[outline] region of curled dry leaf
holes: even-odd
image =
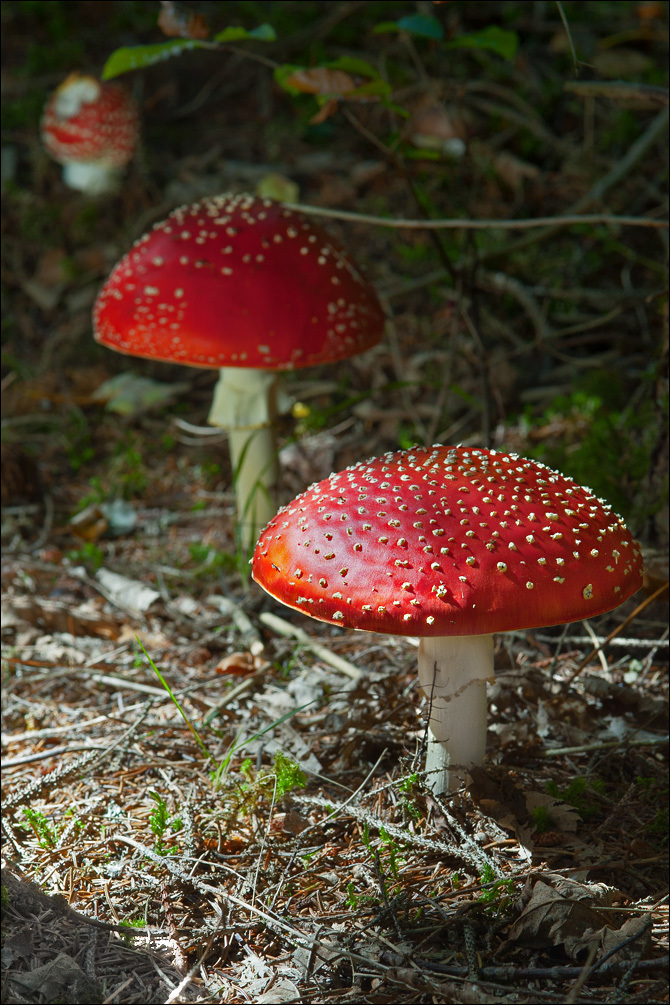
[[[33,624],[50,633],[67,633],[72,636],[93,636],[116,640],[119,635],[119,626],[117,621],[92,604],[85,608],[69,602],[65,603],[48,598],[34,597],[17,597],[12,598],[10,609],[24,621]],[[42,641],[41,646],[41,658],[49,659]],[[63,658],[60,652],[57,658]]]
[[[235,652],[222,659],[217,665],[215,669],[217,673],[226,675],[243,677],[248,676],[253,673],[263,671],[271,665],[258,654],[254,655],[250,652]]]
[[[604,945],[605,930],[609,931],[611,916],[601,909],[611,905],[618,892],[601,884],[581,884],[575,881],[558,878],[555,887],[539,880],[534,884],[529,902],[509,930],[508,937],[510,941],[539,949],[563,944],[566,952],[570,957],[575,958],[594,943]]]
[[[285,79],[284,84],[302,93],[312,94],[326,97],[345,98],[359,86],[353,77],[344,71],[322,67],[316,67],[311,69],[301,69],[297,70]]]
[[[310,124],[320,124],[335,113],[339,100],[366,102],[379,100],[379,94],[369,93],[364,86],[371,83],[366,77],[354,76],[342,70],[329,67],[316,67],[309,69],[299,68],[283,79],[282,86],[296,92],[316,95],[320,100],[321,108],[310,120]]]

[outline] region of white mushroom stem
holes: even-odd
[[[426,765],[428,786],[437,794],[453,791],[465,780],[468,766],[483,764],[486,746],[487,708],[486,683],[494,678],[493,659],[493,639],[491,635],[478,636],[426,637],[420,640],[418,670],[421,686],[431,704]]]
[[[63,179],[66,185],[74,190],[81,191],[93,196],[116,193],[120,187],[121,171],[118,166],[111,166],[106,159],[93,161],[65,163],[63,167]]]
[[[248,368],[229,367],[221,369],[208,419],[209,424],[229,430],[229,443],[235,490],[237,514],[242,547],[247,551],[252,547],[261,531],[276,513],[274,490],[278,475],[278,463],[274,424],[279,408],[283,403],[276,373]]]

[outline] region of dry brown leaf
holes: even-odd
[[[558,877],[555,887],[538,880],[533,887],[530,901],[509,930],[508,939],[536,949],[564,944],[567,954],[574,957],[590,945],[596,937],[600,940],[602,930],[609,927],[611,916],[599,908],[609,906],[619,893],[600,884],[584,884]]]
[[[352,76],[344,71],[322,67],[317,67],[310,69],[299,69],[284,80],[285,85],[292,87],[303,93],[340,98],[345,98],[350,92],[355,91],[358,85]]]
[[[98,541],[108,528],[108,520],[98,504],[90,504],[73,516],[69,522],[70,529],[75,536],[85,541],[94,543]]]
[[[167,37],[178,37],[190,39],[204,39],[209,36],[210,30],[206,19],[203,15],[184,9],[180,3],[174,2],[162,2],[157,22],[158,26]]]
[[[309,119],[309,123],[313,125],[319,124],[325,121],[335,113],[337,109],[338,102],[336,98],[331,98],[324,103],[317,113]]]
[[[254,655],[250,652],[235,652],[223,658],[215,667],[215,671],[220,674],[235,676],[245,677],[251,674],[269,667],[269,662],[258,655]]]
[[[575,807],[546,793],[530,792],[526,796],[526,808],[531,815],[536,808],[540,807],[546,810],[554,830],[566,833],[576,833],[580,820],[579,812]]]
[[[26,622],[38,624],[50,632],[66,632],[75,636],[95,635],[116,640],[119,633],[119,625],[115,620],[101,612],[79,609],[72,605],[45,598],[33,597],[16,597],[11,599],[11,607]]]

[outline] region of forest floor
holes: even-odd
[[[668,1000],[667,561],[667,230],[654,225],[667,219],[667,4],[655,3],[546,4],[208,3],[175,8],[175,16],[201,11],[213,27],[271,22],[278,40],[188,52],[121,77],[142,106],[143,142],[118,195],[96,201],[68,189],[39,143],[39,118],[46,96],[72,68],[97,73],[118,46],[162,42],[155,3],[3,3],[3,290],[2,581],[3,1002],[663,1002]],[[352,462],[418,443],[457,443],[509,450],[542,460],[592,488],[620,511],[644,548],[645,588],[618,609],[588,622],[497,636],[486,763],[452,796],[434,797],[422,777],[428,707],[416,677],[417,640],[336,629],[279,607],[252,582],[236,539],[232,479],[225,435],[203,436],[215,373],[121,356],[93,343],[90,311],[103,281],[134,240],[178,205],[221,191],[253,191],[273,173],[311,207],[399,219],[523,220],[592,213],[590,223],[526,228],[393,229],[362,218],[320,220],[354,254],[381,296],[390,319],[382,343],[361,357],[286,375],[293,408],[280,419],[281,502]],[[367,60],[392,82],[391,102],[338,101],[320,114],[313,95],[291,95],[274,83],[271,62],[316,67],[343,56]],[[375,24],[416,14],[437,21],[443,36],[425,37],[426,21],[374,33]],[[427,138],[426,111],[453,135]],[[503,24],[508,44],[485,32]]]

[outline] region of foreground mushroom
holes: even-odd
[[[492,632],[527,629],[588,618],[617,607],[641,586],[642,566],[639,548],[621,519],[588,489],[535,461],[489,450],[439,445],[388,454],[356,465],[315,484],[279,512],[260,537],[252,560],[253,579],[277,600],[316,619],[349,628],[420,637],[418,670],[421,686],[431,702],[427,764],[429,783],[435,792],[452,790],[464,779],[467,766],[483,763],[486,742],[486,682],[494,679]]]
[[[365,351],[380,340],[385,319],[375,293],[348,256],[316,224],[275,202],[246,195],[224,194],[178,209],[141,239],[116,266],[99,295],[94,310],[94,336],[102,344],[123,353],[180,364],[221,369],[208,422],[228,430],[243,547],[249,547],[276,510],[271,491],[276,481],[277,453],[273,423],[277,413],[277,372],[340,360]]]
[[[57,162],[63,165],[63,179],[69,187],[94,195],[113,193],[118,187],[121,171],[132,157],[139,137],[139,115],[135,101],[121,86],[108,82],[102,83],[90,76],[73,73],[56,90],[47,101],[41,125],[42,140],[47,151]]]

